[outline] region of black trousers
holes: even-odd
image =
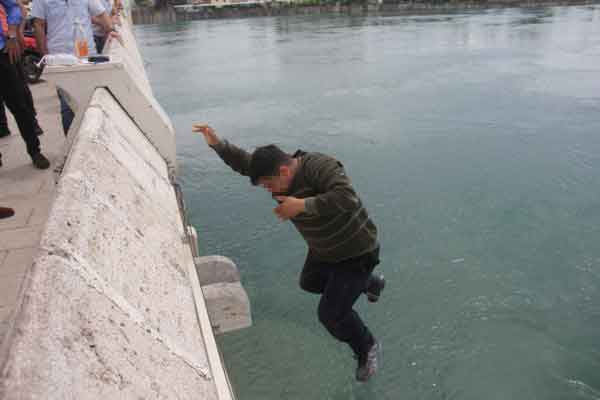
[[[96,52],[100,55],[103,54],[104,47],[106,43],[107,38],[106,34],[105,36],[98,36],[94,35],[94,40],[96,48]]]
[[[374,342],[374,337],[353,308],[356,301],[366,288],[367,280],[375,267],[379,262],[379,248],[372,252],[355,258],[336,263],[323,262],[318,260],[309,252],[300,277],[300,285],[303,290],[317,294],[321,294],[318,310],[318,316],[319,320],[331,334],[337,339],[348,344],[357,355],[366,354]]]
[[[0,91],[0,128],[8,128],[8,126],[5,108],[4,103],[4,101],[2,97],[2,91]]]
[[[10,61],[7,53],[0,53],[0,97],[11,112],[15,118],[21,134],[27,146],[27,151],[30,156],[40,153],[40,143],[35,131],[35,117],[31,95],[24,78],[20,65],[13,65]]]
[[[8,126],[5,107],[4,100],[2,96],[2,92],[0,90],[0,127],[8,128]],[[28,84],[26,83],[25,88],[26,92],[25,93],[27,102],[31,109],[35,117],[37,117],[37,112],[34,105],[33,98],[31,91]],[[23,77],[23,81],[26,82],[25,74],[21,63],[18,67],[18,73]],[[37,120],[36,125],[37,127]]]

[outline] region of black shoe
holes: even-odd
[[[50,164],[49,160],[41,153],[34,154],[36,155],[31,156],[34,166],[39,169],[45,169],[49,168]]]
[[[2,126],[1,128],[0,126],[0,138],[6,137],[10,135],[11,135],[11,133],[8,127],[6,127]]]
[[[378,368],[378,362],[379,354],[381,350],[381,344],[378,342],[376,340],[369,350],[367,354],[362,355],[358,355],[358,366],[356,372],[356,377],[357,381],[362,382],[366,382],[377,372]]]
[[[385,279],[383,275],[370,275],[368,279],[365,292],[367,296],[368,302],[377,302],[381,294],[385,287]]]
[[[14,214],[14,210],[11,208],[4,207],[0,207],[0,219],[8,218],[13,216]]]

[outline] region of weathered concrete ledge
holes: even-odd
[[[190,249],[182,239],[184,231],[168,176],[166,164],[139,132],[119,106],[105,90],[99,90],[87,112],[61,179],[40,246],[40,252],[26,281],[23,303],[11,340],[7,367],[2,378],[3,396],[7,399],[73,399],[153,397],[160,393],[169,398],[217,398],[215,385],[194,310],[195,304],[188,277],[188,267],[193,261]]]
[[[247,295],[240,282],[240,276],[236,265],[228,258],[221,256],[194,257],[194,262],[207,306],[214,334],[219,334],[247,327],[251,325],[249,302]]]

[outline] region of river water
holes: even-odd
[[[180,174],[192,223],[199,229],[202,253],[227,255],[237,263],[252,304],[254,327],[218,338],[239,400],[292,399],[559,399],[600,399],[600,6],[492,10],[420,16],[319,16],[198,21],[168,25],[138,26],[135,30],[156,96],[171,117],[176,128]],[[334,341],[316,321],[317,297],[301,291],[296,283],[307,249],[291,224],[277,222],[269,195],[229,170],[198,136],[190,134],[191,123],[209,121],[221,136],[247,149],[274,142],[290,152],[299,149],[329,153],[343,161],[381,233],[382,266],[389,284],[379,304],[359,300],[357,308],[385,348],[382,369],[370,383],[360,386],[353,379],[355,364],[347,347]]]

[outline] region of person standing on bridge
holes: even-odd
[[[89,55],[96,55],[96,47],[92,32],[92,17],[109,34],[109,38],[120,38],[113,25],[112,21],[102,4],[99,0],[71,0],[67,1],[57,0],[34,0],[31,13],[34,20],[34,30],[38,49],[43,55],[64,54],[74,54],[75,36],[75,31],[74,27],[79,25],[83,31],[87,41]],[[61,117],[64,134],[66,136],[75,116],[73,111],[68,103],[65,95],[61,90],[57,90],[60,103]]]
[[[36,135],[40,136],[44,133],[37,120],[37,112],[35,108],[32,94],[29,88],[23,67],[23,63],[19,62],[17,65],[17,72],[22,75],[22,79],[25,83],[25,93],[27,102],[31,109],[34,116],[34,128]],[[17,37],[23,57],[25,49],[25,42],[24,31],[27,19],[28,11],[21,0],[16,0],[21,12],[21,23],[17,31]],[[6,137],[11,135],[7,120],[2,92],[0,92],[0,138]],[[3,27],[7,26],[6,14],[4,8],[0,5],[0,21]]]
[[[21,48],[18,38],[18,31],[22,18],[19,4],[14,0],[0,0],[0,13],[7,18],[0,18],[0,83],[1,97],[15,118],[22,137],[26,144],[27,151],[32,160],[34,166],[39,169],[47,169],[50,165],[49,160],[41,153],[40,144],[36,131],[36,122],[34,112],[27,98],[27,85],[20,70]]]
[[[258,148],[251,154],[218,137],[213,129],[207,125],[195,124],[192,131],[202,133],[206,142],[226,164],[241,175],[249,176],[252,184],[263,186],[279,204],[273,211],[283,221],[290,220],[307,242],[308,252],[300,278],[300,287],[306,291],[321,295],[318,310],[318,318],[332,336],[350,346],[358,361],[356,379],[364,383],[378,370],[378,355],[381,346],[353,308],[354,304],[363,292],[371,302],[377,301],[385,285],[384,276],[371,274],[379,261],[379,243],[377,237],[377,228],[369,217],[340,162],[329,156],[319,153],[309,153],[299,150],[291,156],[272,144]]]

